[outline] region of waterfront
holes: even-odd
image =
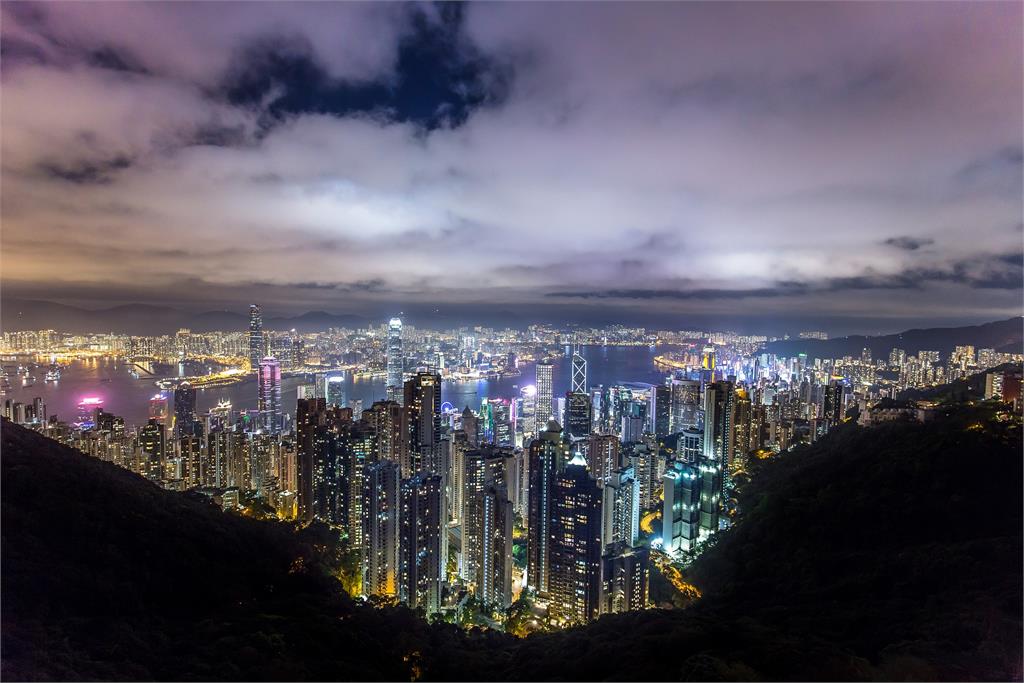
[[[134,378],[130,373],[131,363],[106,356],[73,361],[64,367],[59,382],[44,382],[40,373],[34,386],[22,387],[17,377],[11,376],[11,388],[5,397],[25,403],[39,396],[46,402],[48,413],[66,421],[74,421],[78,403],[84,396],[100,396],[105,410],[123,417],[129,425],[143,425],[147,419],[149,399],[159,391],[153,377]],[[655,356],[673,348],[668,346],[595,346],[583,346],[583,354],[588,363],[588,384],[592,387],[631,382],[658,383],[667,374],[654,365]],[[534,364],[523,364],[521,376],[469,382],[443,382],[441,398],[459,408],[466,406],[476,409],[483,398],[512,398],[518,395],[521,387],[536,383]],[[256,384],[254,378],[230,385],[198,389],[197,408],[201,414],[223,399],[229,399],[236,410],[256,409]],[[381,378],[354,379],[351,373],[345,373],[345,392],[348,400],[362,400],[365,407],[385,396],[385,380]],[[555,397],[564,394],[569,388],[571,370],[568,356],[555,360],[553,380]],[[302,377],[295,376],[282,379],[282,399],[286,414],[293,414],[298,386],[308,381]]]

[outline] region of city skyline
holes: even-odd
[[[1021,5],[994,3],[421,5],[375,4],[197,4],[4,4],[3,303],[41,299],[94,309],[126,303],[159,304],[197,313],[261,303],[265,315],[292,316],[316,310],[373,318],[399,315],[423,325],[433,316],[467,320],[484,316],[681,326],[779,333],[797,328],[866,333],[993,320],[1019,314],[1021,282]]]

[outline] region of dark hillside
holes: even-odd
[[[125,471],[90,458],[4,421],[2,428],[2,674],[5,679],[102,679],[470,680],[869,680],[1019,680],[1021,676],[1022,542],[1022,468],[1020,420],[986,405],[954,408],[927,425],[897,424],[869,429],[846,425],[816,444],[752,465],[752,479],[741,501],[746,514],[689,572],[705,596],[686,611],[653,610],[603,618],[587,627],[519,640],[499,634],[428,625],[405,608],[371,609],[344,598],[336,579],[338,548],[320,526],[304,530],[227,515],[198,498],[164,491]]]

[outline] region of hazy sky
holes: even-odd
[[[470,312],[492,306],[593,319],[657,312],[680,327],[701,316],[877,320],[879,327],[899,328],[903,322],[995,319],[1020,313],[1022,289],[1022,4],[1017,2],[476,4],[460,6],[343,3],[4,3],[2,7],[2,269],[4,298],[41,298],[95,307],[128,301],[168,303],[198,310],[261,303],[270,311],[382,312],[438,306]]]

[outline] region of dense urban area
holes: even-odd
[[[878,359],[866,347],[859,355],[823,359],[802,353],[787,358],[768,350],[776,339],[705,331],[652,331],[639,328],[567,329],[536,325],[520,330],[475,327],[441,332],[410,327],[397,318],[375,327],[304,334],[263,330],[260,307],[253,305],[248,331],[192,333],[147,337],[107,334],[78,335],[46,330],[3,334],[3,390],[24,396],[37,382],[58,385],[68,364],[107,356],[127,365],[134,380],[154,384],[145,424],[133,424],[106,410],[101,396],[81,396],[76,415],[49,414],[44,400],[4,399],[3,417],[99,459],[112,462],[173,491],[195,491],[231,514],[296,523],[324,522],[341,537],[346,552],[338,575],[348,593],[380,607],[402,601],[428,618],[519,635],[589,622],[600,615],[682,604],[700,594],[684,577],[686,568],[743,512],[738,502],[750,463],[819,439],[842,422],[929,421],[935,403],[908,397],[908,391],[954,382],[987,370],[982,395],[1012,403],[1019,415],[1022,355],[960,344],[944,357],[939,351],[894,349]],[[649,346],[664,382],[594,385],[582,349],[589,346]],[[442,383],[523,376],[513,395],[489,396],[473,406],[442,402]],[[224,399],[204,412],[197,408],[197,391],[247,381],[253,384],[257,409],[237,409]],[[369,403],[346,396],[346,378],[383,379],[381,395]],[[298,378],[297,401],[286,406],[282,399],[282,379]],[[568,390],[558,391],[553,370],[562,364],[568,369]],[[808,331],[793,338],[826,340],[824,332]],[[655,590],[655,575],[670,590]]]

